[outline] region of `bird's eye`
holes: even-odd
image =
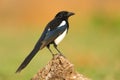
[[[58,18],[62,18],[64,16],[60,15],[59,14]]]

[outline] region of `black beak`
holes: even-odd
[[[68,12],[67,16],[71,16],[76,14],[72,12]]]

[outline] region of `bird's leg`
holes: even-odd
[[[50,48],[50,45],[47,45],[47,49],[48,48],[52,55],[53,57],[54,55],[54,54]]]
[[[54,42],[54,48],[58,51],[60,55],[63,55],[57,47],[57,46]]]

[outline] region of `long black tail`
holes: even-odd
[[[31,52],[25,59],[16,71],[17,74],[19,72],[26,67],[29,63],[39,50],[38,46],[37,48],[34,48]]]

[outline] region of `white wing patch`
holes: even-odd
[[[65,36],[67,32],[67,28],[62,34],[55,39],[55,43],[56,45],[60,43],[63,39]]]
[[[66,25],[66,21],[65,20],[63,21],[62,22],[58,27],[62,27],[62,26]]]
[[[50,28],[48,28],[48,31],[50,31]]]

